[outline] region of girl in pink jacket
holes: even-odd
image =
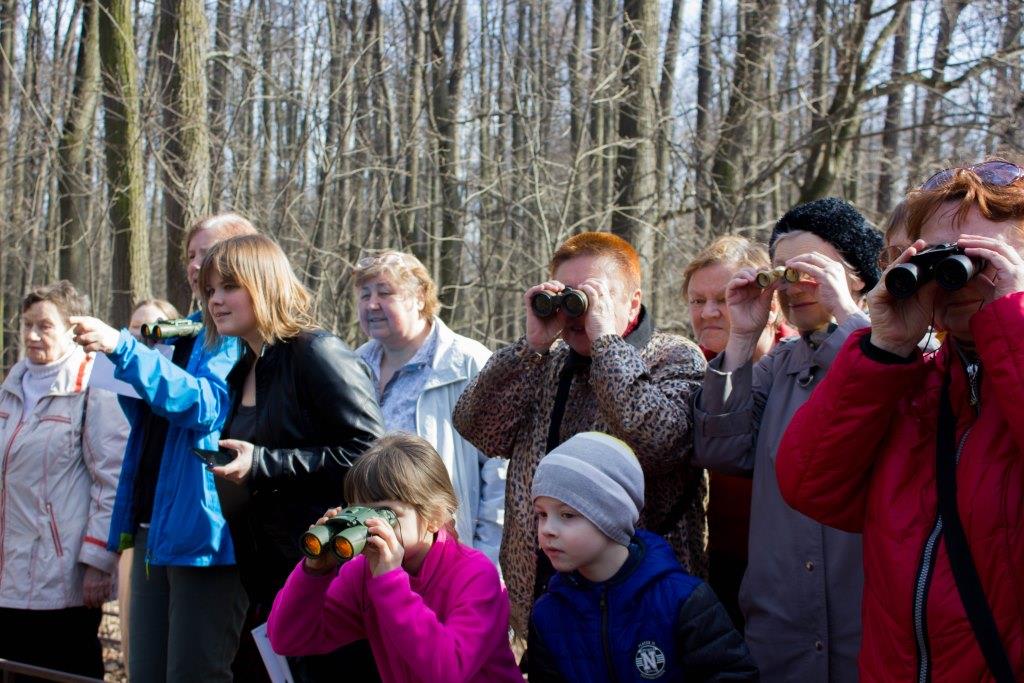
[[[276,653],[292,656],[322,654],[357,640],[368,639],[383,682],[418,681],[512,681],[523,682],[508,643],[508,600],[495,567],[484,554],[459,543],[452,530],[457,501],[443,462],[427,441],[412,435],[398,434],[381,438],[359,458],[346,477],[343,496],[350,504],[392,509],[398,520],[394,527],[380,517],[367,520],[368,538],[362,554],[340,566],[329,552],[316,559],[307,558],[295,568],[277,597],[268,620],[268,635]],[[338,514],[340,507],[328,511],[318,524]]]

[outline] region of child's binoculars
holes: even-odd
[[[341,562],[345,562],[353,558],[363,550],[368,536],[366,521],[373,518],[381,518],[397,528],[398,520],[394,512],[388,508],[373,508],[358,506],[344,508],[336,517],[328,518],[325,523],[311,527],[301,538],[301,547],[304,554],[311,559],[319,558],[329,551]]]
[[[155,323],[142,325],[141,332],[143,339],[149,342],[157,342],[179,337],[195,337],[203,328],[203,323],[185,318],[172,320],[159,320]]]
[[[893,266],[885,276],[885,287],[896,299],[905,299],[914,295],[920,287],[933,279],[939,286],[948,291],[955,291],[963,287],[978,272],[982,270],[984,262],[980,259],[968,257],[962,248],[954,244],[941,244],[927,248],[910,258],[908,262]]]
[[[768,270],[763,270],[757,273],[756,278],[757,285],[765,289],[777,280],[782,279],[786,282],[793,283],[800,281],[800,272],[792,268],[782,266],[778,266]]]
[[[554,293],[544,290],[538,292],[531,298],[531,307],[535,314],[542,319],[552,316],[560,309],[564,311],[567,316],[575,318],[581,316],[586,313],[588,306],[588,300],[586,294],[579,290],[566,286],[560,293]]]

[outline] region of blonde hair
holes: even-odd
[[[422,298],[424,305],[420,315],[427,320],[432,320],[440,306],[437,287],[423,263],[415,256],[409,253],[387,250],[360,260],[354,268],[355,285],[357,289],[369,281],[382,276],[392,281],[400,288],[409,293]]]
[[[378,438],[370,448],[357,459],[356,463],[346,475],[344,485],[344,499],[350,504],[387,500],[399,501],[412,507],[422,519],[435,522],[446,529],[455,538],[454,520],[458,507],[458,501],[446,468],[440,456],[431,444],[419,436],[405,433],[395,433]]]
[[[152,306],[159,310],[166,320],[172,320],[182,317],[175,306],[168,301],[161,299],[152,298],[138,301],[133,305],[132,312],[133,315],[139,309],[145,306]]]
[[[766,247],[761,244],[740,236],[725,235],[715,239],[695,256],[683,271],[682,296],[686,297],[690,280],[695,273],[704,268],[716,265],[725,265],[737,268],[749,267],[759,269],[770,267],[770,259]]]
[[[249,220],[236,213],[227,212],[218,214],[211,214],[199,218],[190,226],[184,237],[182,244],[182,258],[187,267],[189,261],[188,252],[189,244],[197,233],[202,230],[213,230],[218,232],[223,239],[244,235],[252,235],[257,234],[257,230]]]
[[[220,338],[209,310],[209,298],[205,287],[215,273],[224,281],[243,287],[252,299],[254,315],[258,331],[264,343],[269,345],[297,336],[300,332],[317,327],[312,312],[312,296],[296,277],[285,254],[279,245],[267,236],[257,234],[234,237],[218,242],[206,253],[199,274],[207,344],[212,347],[218,343]]]

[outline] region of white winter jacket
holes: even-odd
[[[437,317],[432,321],[438,331],[437,348],[431,363],[431,372],[416,403],[416,432],[435,447],[449,472],[459,503],[456,526],[460,541],[486,554],[497,565],[504,516],[505,475],[509,461],[502,458],[488,458],[458,433],[452,422],[452,413],[460,395],[489,359],[491,352],[479,342],[454,333]],[[378,342],[372,339],[356,351],[365,359]]]
[[[41,398],[30,415],[23,415],[22,375],[26,372],[26,360],[15,365],[0,388],[0,587],[0,607],[39,610],[58,609],[83,605],[82,584],[86,564],[112,574],[117,567],[117,555],[106,550],[111,512],[129,427],[114,394],[103,390],[87,388],[94,358],[77,347],[61,368],[48,393]]]

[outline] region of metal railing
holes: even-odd
[[[15,680],[14,675],[24,675],[31,676],[37,679],[62,683],[103,683],[102,679],[87,677],[54,670],[4,659],[0,659],[0,681],[7,683]]]

